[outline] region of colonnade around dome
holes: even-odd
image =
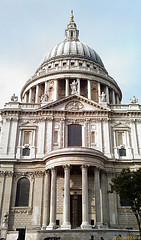
[[[119,96],[115,90],[105,85],[92,80],[86,79],[82,79],[78,77],[79,78],[68,78],[51,80],[41,83],[38,84],[32,87],[28,90],[25,93],[22,101],[25,103],[37,103],[35,104],[44,103],[48,103],[59,100],[72,94],[71,86],[72,82],[76,82],[78,86],[77,89],[76,94],[83,96],[89,99],[99,103],[104,102],[111,104],[118,104],[120,103]],[[104,99],[102,96],[103,93]]]

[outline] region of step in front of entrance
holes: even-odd
[[[114,240],[119,239],[118,236],[119,236],[123,237],[121,239],[127,240],[128,239],[132,240],[136,238],[134,237],[139,235],[139,232],[136,230],[131,230],[111,229],[95,229],[89,230],[75,229],[71,229],[69,230],[50,230],[44,231],[46,230],[38,231],[26,231],[25,238],[25,240],[101,240],[101,238],[102,236],[104,240]],[[12,232],[8,232],[7,239],[5,240],[13,240],[13,230]]]

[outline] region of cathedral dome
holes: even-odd
[[[43,64],[53,59],[61,58],[66,57],[78,57],[87,59],[93,61],[98,64],[104,67],[104,65],[101,59],[97,53],[91,48],[85,44],[82,43],[78,40],[66,40],[62,42],[53,47],[45,56],[42,63]]]
[[[70,20],[65,31],[65,39],[61,42],[53,47],[48,53],[46,53],[40,65],[33,76],[27,81],[23,88],[21,92],[21,97],[25,102],[34,103],[42,103],[46,98],[46,102],[53,102],[57,100],[61,99],[75,93],[90,99],[96,102],[105,101],[110,104],[114,103],[118,103],[121,101],[122,95],[121,91],[114,79],[109,76],[99,55],[91,48],[87,45],[83,43],[79,40],[79,31],[74,20],[73,12],[72,10]],[[76,91],[72,91],[72,85],[75,85]]]
[[[73,18],[74,18],[73,13],[72,11],[71,13],[71,18],[66,30],[65,31],[66,39],[62,42],[53,47],[49,52],[50,53],[46,53],[43,60],[41,65],[43,65],[47,63],[51,60],[62,58],[71,57],[71,58],[75,57],[90,60],[98,64],[103,67],[104,67],[104,65],[101,59],[97,53],[91,48],[85,44],[81,43],[78,38],[79,34],[79,30],[77,30],[77,28]]]

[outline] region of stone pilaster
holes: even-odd
[[[132,138],[131,137],[132,143],[132,144],[134,151],[133,153],[134,155],[135,160],[136,158],[140,158],[139,155],[139,147],[137,135],[136,122],[136,120],[134,119],[132,120],[131,120],[130,124],[131,128]]]
[[[0,218],[1,222],[1,235],[5,240],[6,238],[6,237],[8,229],[8,223],[9,213],[11,197],[12,188],[13,174],[13,167],[8,169],[10,170],[8,171],[4,171],[4,172],[0,174],[3,179],[3,189],[1,203],[1,220]]]
[[[64,165],[64,203],[63,218],[63,225],[60,227],[63,229],[71,229],[70,218],[70,166],[66,165],[65,167]]]
[[[115,227],[117,227],[118,223],[117,210],[117,196],[115,192],[114,192],[110,194],[109,195],[109,222],[110,226]],[[110,186],[111,180],[114,176],[114,174],[112,171],[110,174],[109,172],[107,176],[108,180],[108,190],[110,190]]]
[[[88,208],[88,166],[84,165],[83,164],[81,169],[82,171],[82,221],[81,228],[84,229],[89,229],[93,227],[89,224]]]

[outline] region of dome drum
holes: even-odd
[[[22,94],[22,98],[24,103],[39,103],[37,104],[44,102],[44,98],[46,97],[45,103],[49,103],[58,100],[64,97],[66,97],[72,94],[74,94],[72,91],[72,82],[75,84],[76,88],[76,94],[89,98],[89,99],[99,103],[101,102],[101,96],[105,91],[105,99],[104,101],[111,104],[119,103],[121,99],[121,97],[119,89],[115,85],[110,82],[108,82],[106,76],[105,78],[95,77],[90,74],[89,75],[84,73],[83,74],[79,72],[72,72],[71,74],[70,70],[68,73],[59,74],[59,73],[53,76],[47,76],[44,78],[39,78],[38,80],[34,81],[27,85],[27,86]]]

